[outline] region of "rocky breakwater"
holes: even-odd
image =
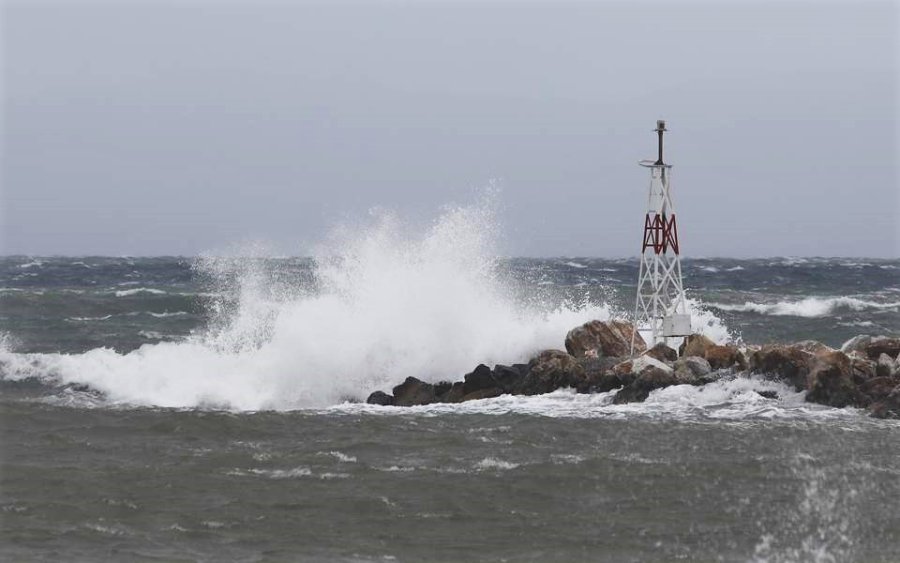
[[[616,391],[612,401],[617,404],[644,401],[653,390],[675,385],[703,385],[724,377],[744,377],[754,374],[783,382],[806,394],[806,401],[842,408],[848,406],[868,409],[874,417],[900,418],[900,337],[857,336],[837,350],[815,341],[740,347],[732,344],[717,344],[699,334],[688,336],[677,351],[662,344],[649,348],[630,323],[622,321],[592,321],[570,330],[565,339],[565,350],[543,350],[525,364],[497,365],[492,368],[482,364],[458,381],[426,382],[411,376],[392,389],[392,394],[376,390],[367,399],[369,404],[404,406],[462,402],[505,395],[537,395],[569,387],[580,393]],[[629,357],[633,340],[635,357]]]

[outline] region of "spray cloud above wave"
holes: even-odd
[[[412,375],[427,380],[459,377],[479,363],[522,361],[539,348],[560,347],[567,329],[591,318],[609,318],[610,312],[606,306],[561,306],[552,309],[514,299],[499,271],[495,246],[495,206],[491,202],[447,209],[430,227],[419,233],[413,232],[393,214],[376,212],[367,226],[360,229],[338,228],[316,253],[313,278],[293,284],[277,284],[265,261],[251,258],[201,258],[196,269],[230,296],[210,303],[213,317],[209,330],[183,341],[148,345],[125,355],[109,349],[95,349],[79,355],[5,353],[5,372],[15,377],[52,376],[64,383],[82,383],[104,392],[111,401],[169,407],[218,406],[243,410],[279,409],[332,404],[346,397],[360,398],[373,388],[391,386]]]

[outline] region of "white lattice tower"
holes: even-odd
[[[650,190],[641,251],[634,320],[635,326],[651,347],[660,342],[668,344],[670,338],[687,336],[691,333],[690,316],[687,311],[682,279],[676,217],[670,189],[671,166],[663,162],[663,135],[666,130],[665,121],[659,120],[655,130],[658,134],[658,159],[641,161],[640,165],[649,168],[651,173]],[[634,352],[634,336],[631,348],[632,356]]]

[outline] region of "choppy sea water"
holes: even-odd
[[[900,561],[900,423],[869,419],[863,412],[806,404],[802,395],[765,380],[725,380],[700,388],[678,386],[656,392],[643,404],[611,405],[610,394],[578,395],[565,390],[541,397],[511,397],[408,409],[372,407],[355,402],[410,375],[430,380],[457,379],[479,363],[516,363],[540,348],[561,347],[566,330],[588,319],[627,315],[633,303],[637,261],[597,259],[488,259],[457,237],[448,245],[439,232],[410,249],[368,240],[327,258],[236,259],[0,257],[0,415],[3,437],[0,483],[0,558],[11,560],[283,560],[780,561]],[[900,334],[900,261],[896,260],[775,258],[754,260],[686,259],[683,266],[696,326],[713,338],[758,343],[814,338],[834,346],[857,334]],[[756,392],[775,390],[777,400]]]

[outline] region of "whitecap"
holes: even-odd
[[[900,308],[900,302],[890,302],[882,303],[851,297],[813,297],[792,301],[781,301],[774,303],[764,303],[746,302],[742,304],[709,303],[708,305],[721,310],[739,312],[751,312],[768,315],[777,316],[821,317],[830,314],[839,309],[848,309],[854,311],[895,309]]]
[[[354,456],[348,455],[343,453],[339,451],[331,451],[326,453],[336,459],[340,462],[345,463],[356,463],[358,459]]]
[[[478,462],[474,466],[475,469],[480,471],[489,470],[507,470],[514,469],[520,466],[520,464],[510,462],[491,457],[487,457]]]
[[[137,288],[125,290],[119,290],[115,291],[115,297],[126,297],[141,294],[163,295],[167,293],[166,291],[158,289],[152,288],[141,287]]]
[[[113,315],[109,314],[111,315],[107,315],[99,317],[68,317],[64,320],[71,322],[87,322],[104,321],[110,319]]]

